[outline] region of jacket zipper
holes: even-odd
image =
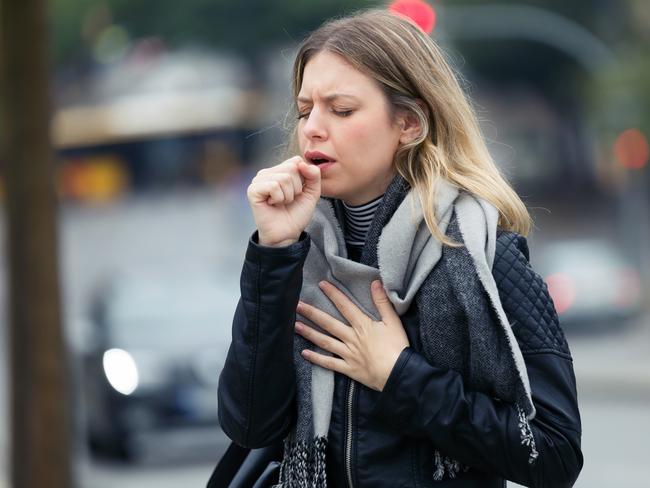
[[[349,379],[347,395],[346,417],[347,421],[347,428],[344,452],[344,461],[347,480],[348,488],[354,488],[352,477],[351,457],[353,436],[352,432],[353,406],[353,400],[355,389],[355,380]],[[337,230],[342,237],[344,233],[337,216],[333,200],[328,200],[329,206],[331,210]],[[345,245],[342,249],[346,252]]]
[[[355,389],[355,380],[349,379],[347,398],[347,409],[346,413],[347,421],[347,432],[344,456],[345,458],[345,466],[348,485],[348,488],[353,488],[351,459],[352,443],[352,421],[353,397]]]

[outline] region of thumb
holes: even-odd
[[[301,161],[298,166],[299,171],[306,181],[302,192],[311,195],[317,201],[321,195],[321,173],[319,168],[315,165]]]
[[[380,280],[376,280],[371,283],[371,292],[373,300],[377,308],[384,323],[393,323],[394,318],[399,318]]]

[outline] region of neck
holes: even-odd
[[[381,203],[383,194],[365,203],[357,205],[350,205],[342,201],[345,215],[345,239],[348,244],[354,246],[363,246],[369,228],[374,218],[375,212]]]

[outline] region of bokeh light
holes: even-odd
[[[630,169],[640,169],[646,166],[650,155],[650,150],[647,139],[639,129],[631,128],[621,133],[617,138],[614,145],[614,153],[619,164],[625,168]]]
[[[435,26],[436,18],[435,10],[428,4],[421,0],[398,0],[389,5],[389,10],[394,13],[406,17],[411,20],[429,35],[432,32]]]
[[[553,300],[556,310],[560,315],[567,311],[571,307],[575,300],[576,291],[575,288],[575,284],[569,276],[563,273],[558,273],[547,276],[545,280],[548,286],[549,293]]]

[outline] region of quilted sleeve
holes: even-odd
[[[503,306],[523,355],[529,378],[533,400],[537,414],[531,425],[538,447],[546,451],[543,457],[548,468],[567,470],[580,471],[583,463],[581,448],[581,420],[578,406],[576,381],[569,347],[547,286],[543,279],[530,265],[528,245],[525,238],[517,233],[503,232],[498,235],[493,273]]]
[[[534,271],[529,262],[529,252],[526,238],[514,232],[500,232],[497,239],[493,273],[499,292],[501,301],[508,317],[523,354],[549,352],[571,359],[569,348],[564,334],[560,326],[557,314],[546,284],[542,278]]]

